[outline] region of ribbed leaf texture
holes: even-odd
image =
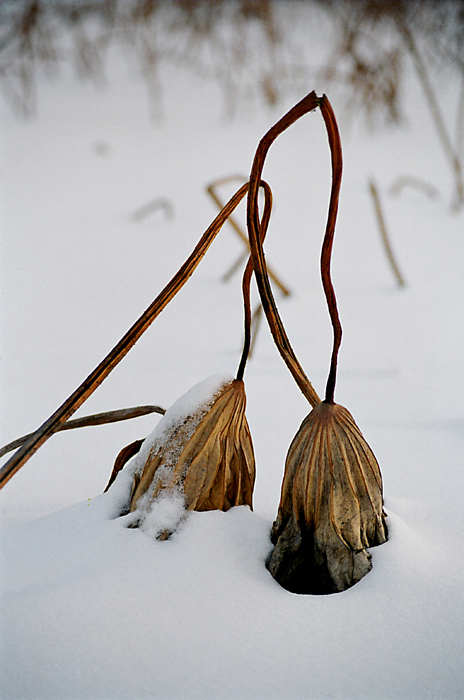
[[[204,416],[192,415],[154,452],[149,455],[140,477],[135,478],[130,507],[131,511],[137,510],[141,496],[150,503],[163,491],[176,489],[183,492],[187,510],[207,511],[216,509],[226,511],[233,506],[244,505],[252,506],[252,499],[255,477],[255,462],[251,436],[245,415],[246,399],[243,380],[234,380],[223,387]]]
[[[340,405],[322,402],[315,407],[303,422],[290,447],[287,458],[278,515],[271,532],[271,539],[275,546],[266,565],[273,576],[284,588],[295,593],[324,594],[342,591],[354,585],[372,568],[371,557],[366,548],[381,544],[388,539],[383,504],[381,473],[375,457],[348,410]]]

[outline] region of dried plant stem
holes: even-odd
[[[342,337],[342,329],[338,312],[334,288],[331,280],[330,265],[337,213],[342,173],[342,154],[340,138],[336,119],[329,101],[325,95],[320,99],[320,109],[326,125],[331,153],[332,169],[332,185],[327,224],[321,254],[321,277],[333,328],[334,336],[333,347],[329,374],[326,387],[325,402],[334,403],[334,396],[338,355]]]
[[[390,188],[389,193],[394,196],[401,194],[402,190],[407,187],[414,188],[422,192],[431,199],[436,199],[439,195],[438,189],[431,184],[419,178],[411,176],[401,176],[396,178]]]
[[[455,197],[453,208],[458,209],[464,204],[464,185],[462,165],[457,152],[454,148],[443,118],[439,103],[436,97],[428,76],[425,64],[410,30],[403,21],[398,21],[397,26],[412,57],[416,71],[423,89],[441,143],[454,175],[456,188]]]
[[[147,405],[94,414],[65,422],[60,426],[59,431],[63,431],[85,427],[97,426],[127,420],[153,413],[164,415],[165,409],[158,406]],[[0,449],[0,458],[9,452],[23,445],[34,433],[30,433],[14,440]]]
[[[278,136],[301,117],[319,106],[320,100],[313,91],[296,105],[269,130],[259,143],[255,156],[250,176],[247,210],[247,220],[254,270],[265,314],[273,337],[279,351],[301,391],[313,407],[320,403],[320,399],[297,359],[288,339],[275,302],[269,280],[263,248],[260,242],[260,226],[258,206],[258,190],[266,156],[271,145]]]
[[[248,184],[245,184],[236,192],[207,229],[192,253],[167,285],[113,349],[56,412],[41,426],[31,436],[0,470],[0,489],[4,486],[8,481],[49,438],[54,434],[97,388],[126,355],[161,312],[189,279],[206,253],[220,229],[248,191]]]
[[[164,211],[167,218],[173,218],[174,214],[174,210],[172,204],[168,198],[161,197],[147,203],[133,212],[130,217],[133,222],[138,222],[146,218],[156,211],[161,209]]]
[[[400,287],[401,286],[405,286],[405,282],[403,277],[396,262],[391,245],[384,218],[377,187],[373,177],[369,181],[369,189],[373,199],[376,214],[380,232],[386,255],[395,276]]]
[[[216,187],[234,180],[239,180],[243,181],[247,178],[240,176],[229,176],[213,183],[206,188],[208,192],[220,209],[224,206],[222,202],[217,195],[215,189]],[[268,274],[272,280],[280,290],[284,296],[290,296],[291,292],[283,283],[269,266],[268,268]],[[233,217],[232,216],[228,218],[230,224],[241,239],[246,245],[249,251],[249,241],[247,236],[243,232]],[[240,257],[235,265],[224,275],[223,280],[227,281],[242,261],[242,257]]]
[[[247,263],[243,277],[242,287],[244,306],[244,345],[236,379],[242,380],[247,360],[249,356],[251,347],[251,329],[252,321],[250,295],[250,289],[251,279],[253,272],[253,261],[251,255]],[[265,203],[263,215],[260,224],[259,238],[261,246],[263,244],[267,231],[270,219],[272,208],[272,192],[269,186],[265,181],[260,181],[265,193]]]

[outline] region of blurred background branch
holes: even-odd
[[[39,82],[45,78],[57,78],[66,67],[78,77],[102,86],[109,80],[106,71],[108,52],[114,48],[121,50],[143,76],[154,116],[162,113],[163,70],[169,66],[195,72],[206,80],[215,81],[221,88],[226,112],[230,117],[245,104],[255,101],[273,106],[287,98],[299,98],[319,83],[338,98],[353,115],[372,128],[399,122],[404,118],[402,102],[406,65],[412,68],[424,92],[440,145],[453,173],[454,182],[453,207],[458,210],[464,202],[464,193],[462,160],[464,111],[464,1],[455,0],[236,0],[0,0],[0,88],[4,98],[16,115],[24,117],[33,115],[39,107]],[[441,87],[457,75],[461,80],[462,94],[456,105],[444,107],[441,103]],[[315,65],[311,58],[311,38],[330,23],[329,42]]]
[[[77,76],[97,82],[105,81],[105,59],[109,47],[116,43],[135,57],[153,98],[162,100],[159,70],[165,64],[179,65],[220,83],[230,114],[241,99],[253,96],[273,105],[289,94],[299,94],[317,77],[343,88],[349,105],[372,120],[379,118],[397,122],[401,117],[401,83],[405,58],[412,45],[422,52],[425,70],[457,71],[464,75],[464,3],[458,0],[301,0],[297,2],[272,0],[80,0],[1,0],[0,5],[0,80],[4,97],[18,114],[29,115],[37,109],[37,79],[40,74],[55,76],[65,64],[72,66]],[[311,65],[305,46],[309,40],[308,28],[313,28],[324,20],[323,15],[330,17],[332,24],[332,44],[318,66]]]

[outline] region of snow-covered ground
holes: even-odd
[[[327,90],[339,122],[344,150],[344,176],[333,260],[333,275],[344,332],[335,399],[350,410],[378,458],[383,473],[390,542],[372,550],[374,569],[351,590],[331,596],[296,596],[281,589],[265,568],[270,526],[277,512],[286,449],[309,408],[279,357],[263,321],[245,376],[248,418],[256,451],[257,473],[253,512],[243,506],[227,512],[192,513],[171,540],[160,543],[116,516],[128,482],[124,472],[109,493],[102,495],[118,451],[127,444],[152,432],[159,416],[54,435],[1,491],[1,617],[0,696],[2,700],[155,698],[160,699],[370,700],[464,699],[464,559],[463,470],[464,212],[450,213],[452,179],[419,87],[411,73],[405,97],[407,120],[402,126],[369,132],[345,116],[336,95]],[[242,108],[233,121],[226,119],[218,88],[185,72],[166,69],[162,121],[151,120],[143,81],[116,55],[108,68],[109,86],[99,89],[66,76],[40,84],[38,116],[19,121],[1,104],[1,262],[2,268],[1,445],[35,429],[62,403],[118,341],[180,266],[217,212],[204,187],[218,178],[249,172],[258,140],[294,101],[272,108]],[[223,284],[221,278],[242,251],[242,243],[227,225],[192,279],[76,416],[145,403],[168,407],[196,383],[215,373],[235,374],[243,341],[240,274]],[[323,393],[330,355],[331,329],[317,269],[330,187],[329,153],[322,117],[316,112],[298,122],[272,146],[264,174],[273,189],[275,204],[266,249],[268,262],[293,292],[278,302],[294,349],[318,392]],[[375,176],[394,248],[407,285],[398,287],[384,255],[367,181]],[[388,189],[399,176],[419,177],[439,190],[437,199],[409,186],[395,199]],[[131,215],[156,198],[168,199],[174,214],[162,209],[136,222]],[[441,103],[456,106],[457,85],[441,85]],[[324,84],[310,85],[307,90],[326,91]],[[226,200],[235,184],[221,187]],[[236,217],[244,223],[243,206]]]

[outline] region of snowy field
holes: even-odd
[[[277,353],[263,320],[246,373],[247,413],[256,453],[257,473],[253,512],[244,507],[222,512],[192,513],[171,540],[160,543],[116,516],[128,485],[124,471],[110,491],[102,495],[119,449],[153,431],[159,416],[56,434],[1,490],[1,627],[0,696],[4,700],[154,699],[159,700],[459,700],[464,698],[464,464],[463,348],[464,344],[464,211],[450,212],[452,178],[419,86],[411,72],[404,97],[406,120],[401,126],[369,131],[345,113],[337,96],[320,83],[306,88],[327,93],[338,117],[344,151],[344,176],[332,268],[343,329],[336,400],[350,410],[382,466],[390,540],[373,551],[373,570],[351,590],[328,596],[298,596],[282,590],[265,569],[270,527],[277,511],[286,450],[309,408]],[[152,119],[143,80],[116,54],[108,67],[108,85],[97,88],[67,75],[40,83],[37,116],[21,121],[1,103],[1,445],[36,429],[74,390],[126,332],[183,262],[218,211],[204,188],[218,178],[249,173],[258,140],[297,99],[272,108],[242,105],[234,120],[227,119],[218,87],[180,70],[165,69],[162,117]],[[242,345],[241,275],[220,281],[244,248],[231,227],[226,225],[193,278],[76,416],[142,404],[169,405],[210,374],[236,372]],[[329,152],[322,117],[314,112],[301,120],[272,146],[264,174],[274,191],[274,210],[266,244],[267,261],[293,293],[287,299],[276,295],[295,352],[319,393],[323,393],[331,348],[331,329],[317,269],[330,188]],[[407,286],[399,287],[385,257],[367,182],[376,178],[392,243]],[[410,186],[395,197],[388,192],[396,178],[417,177],[438,189],[435,199]],[[458,84],[441,85],[440,102],[450,106],[450,127],[457,102]],[[159,197],[170,205],[136,221],[133,213]],[[233,193],[234,184],[221,187],[224,200]],[[243,206],[236,219],[245,223]]]

